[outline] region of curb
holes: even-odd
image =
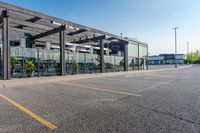
[[[0,83],[0,87],[4,88],[8,88],[24,86],[28,86],[42,84],[50,83],[54,82],[69,81],[79,80],[83,79],[87,79],[101,77],[108,77],[124,75],[131,74],[145,73],[152,72],[166,71],[170,71],[179,69],[183,69],[192,67],[192,65],[188,65],[190,66],[184,66],[174,69],[176,68],[168,68],[152,70],[136,71],[118,72],[103,73],[87,74],[72,75],[60,76],[42,77],[38,77],[28,78],[12,80],[4,80],[6,81],[1,80]]]

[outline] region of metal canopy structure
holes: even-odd
[[[26,9],[2,2],[0,2],[0,8],[1,16],[0,21],[2,29],[2,33],[3,55],[3,79],[10,79],[10,55],[9,51],[10,47],[10,41],[14,40],[14,36],[10,36],[10,34],[22,33],[28,34],[27,38],[28,37],[31,43],[38,42],[47,42],[51,37],[51,43],[59,46],[60,50],[61,74],[61,75],[65,75],[65,50],[66,42],[86,45],[90,42],[99,42],[100,52],[100,60],[101,72],[103,72],[104,46],[104,42],[109,42],[113,44],[119,44],[124,46],[124,59],[125,57],[124,70],[126,71],[128,70],[127,57],[127,48],[128,40],[116,35],[106,32],[85,26],[68,21],[54,17],[50,16],[37,12]]]
[[[71,42],[80,41],[80,38],[91,38],[95,35],[96,36],[102,36],[104,35],[109,38],[110,37],[114,38],[121,41],[127,42],[127,40],[120,37],[116,35],[112,34],[99,30],[85,26],[68,21],[57,18],[33,11],[19,7],[9,4],[2,2],[0,2],[0,11],[6,11],[10,19],[10,27],[12,31],[19,31],[29,33],[32,37],[33,40],[39,40],[48,36],[49,35],[51,35],[58,39],[58,35],[55,34],[62,30],[63,29],[59,27],[61,26],[66,28],[64,29],[65,35],[65,41],[67,42]],[[55,38],[54,42],[58,41]]]

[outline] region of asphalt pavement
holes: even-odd
[[[196,65],[192,67],[181,69],[144,72],[139,73],[124,73],[124,75],[119,75],[103,77],[94,77],[86,79],[67,81],[59,81],[43,84],[37,84],[24,86],[0,88],[0,133],[53,133],[200,133],[200,67],[200,66]]]

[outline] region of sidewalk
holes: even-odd
[[[11,88],[13,87],[28,86],[36,84],[44,84],[54,82],[65,81],[69,81],[85,79],[100,77],[108,77],[124,75],[143,73],[153,72],[164,71],[169,71],[174,70],[188,68],[193,66],[191,65],[187,65],[189,66],[183,66],[176,69],[174,68],[168,68],[153,70],[136,71],[118,72],[101,73],[87,74],[72,75],[60,76],[42,77],[25,78],[12,80],[4,80],[6,81],[0,80],[0,87]]]

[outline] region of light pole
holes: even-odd
[[[176,27],[172,29],[176,30],[175,31],[175,55],[174,59],[175,63],[175,68],[179,67],[177,65],[176,55],[177,57],[177,31],[178,27]]]

